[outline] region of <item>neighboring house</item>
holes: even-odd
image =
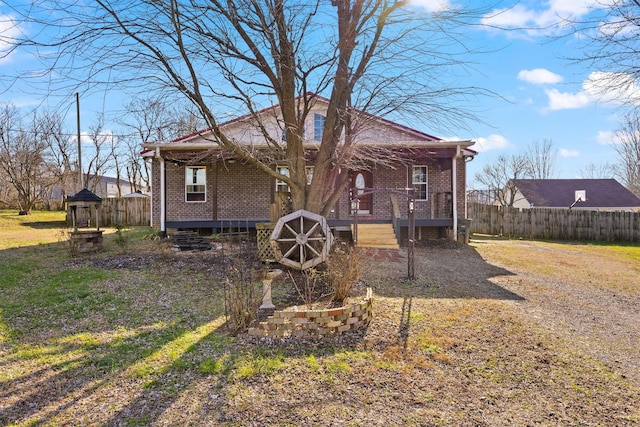
[[[112,198],[123,197],[132,193],[132,186],[130,182],[122,178],[119,179],[115,177],[105,176],[100,176],[96,187],[94,193],[103,198]],[[89,189],[93,188],[93,181],[96,177],[91,177],[87,186]]]
[[[407,235],[407,197],[393,195],[383,189],[415,189],[416,239],[425,239],[457,236],[458,220],[466,218],[466,161],[478,153],[469,148],[474,141],[447,141],[382,118],[356,111],[353,115],[366,120],[355,138],[356,144],[389,153],[384,162],[376,164],[360,159],[360,165],[351,170],[351,187],[357,189],[368,188],[382,191],[361,198],[358,214],[358,222],[392,223],[393,206],[400,216],[394,220],[405,239]],[[164,232],[170,229],[196,229],[216,233],[234,221],[253,230],[255,224],[273,221],[273,208],[281,203],[288,190],[284,183],[220,150],[206,130],[171,142],[146,143],[142,155],[152,161],[152,226]],[[222,124],[224,132],[253,149],[267,149],[266,144],[250,115],[246,115]],[[305,126],[308,152],[316,151],[321,137],[327,105],[327,99],[318,96]],[[348,189],[339,199],[327,220],[333,230],[350,233],[353,216]],[[258,112],[267,120],[266,127],[273,138],[283,139],[277,105]],[[273,167],[286,173],[286,165],[274,162]],[[310,176],[313,172],[313,164],[310,160],[307,167]],[[391,204],[395,196],[398,204]]]
[[[102,199],[111,198],[124,197],[132,193],[132,186],[130,182],[124,179],[120,178],[119,182],[120,190],[120,194],[118,191],[118,179],[114,177],[104,176],[100,176],[97,184],[94,189],[93,183],[95,178],[91,177],[88,184],[84,186]],[[48,206],[57,208],[63,206],[67,197],[72,196],[82,190],[77,188],[76,181],[68,179],[66,184],[62,186],[58,185],[51,188],[44,198],[44,203]]]
[[[531,208],[536,207],[574,209],[609,210],[640,210],[640,199],[614,179],[521,179],[512,181],[513,188],[517,189],[513,207],[520,208]]]

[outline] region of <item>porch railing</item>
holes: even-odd
[[[453,192],[431,192],[429,195],[429,200],[426,202],[428,206],[428,211],[423,213],[427,214],[427,218],[433,219],[438,218],[452,218],[453,214]],[[419,200],[417,203],[419,211],[422,211]],[[419,218],[422,216],[423,212],[419,212],[417,216]]]
[[[415,219],[441,219],[453,217],[453,192],[430,192],[428,200],[415,200]],[[406,206],[402,205],[399,201],[396,195],[390,195],[391,205],[391,217],[393,222],[398,219],[407,218]]]

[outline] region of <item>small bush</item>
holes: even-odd
[[[333,301],[338,304],[342,304],[346,298],[350,296],[353,286],[360,281],[364,272],[364,263],[355,246],[348,249],[337,251],[331,254],[327,260],[326,265],[326,275],[332,287],[333,293]]]
[[[262,284],[254,279],[256,275],[254,270],[238,260],[234,260],[227,272],[227,276],[225,282],[225,304],[229,327],[236,333],[248,328],[255,319],[258,310],[262,302]]]
[[[121,253],[125,254],[127,250],[128,242],[128,237],[124,234],[125,228],[126,227],[120,224],[116,224],[118,225],[115,225],[116,230],[115,243],[120,247]]]

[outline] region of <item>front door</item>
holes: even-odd
[[[363,194],[367,188],[367,191],[371,191],[372,187],[372,173],[369,171],[353,171],[351,174],[351,189],[357,194]],[[372,193],[359,198],[359,214],[370,214],[372,210]]]

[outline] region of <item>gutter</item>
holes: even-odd
[[[459,141],[410,141],[394,144],[389,144],[374,142],[368,143],[364,141],[357,142],[355,146],[368,147],[397,148],[456,148],[459,157],[461,146],[468,147],[474,144],[476,141],[468,140],[463,140]],[[217,148],[222,149],[218,143],[206,140],[199,142],[161,142],[147,143],[143,144],[144,151],[142,153],[143,155],[151,150],[165,149],[176,150],[183,150],[204,149]],[[271,149],[272,147],[262,144],[255,144],[238,142],[239,145],[244,145],[256,148]],[[305,149],[320,148],[318,143],[303,144]]]

